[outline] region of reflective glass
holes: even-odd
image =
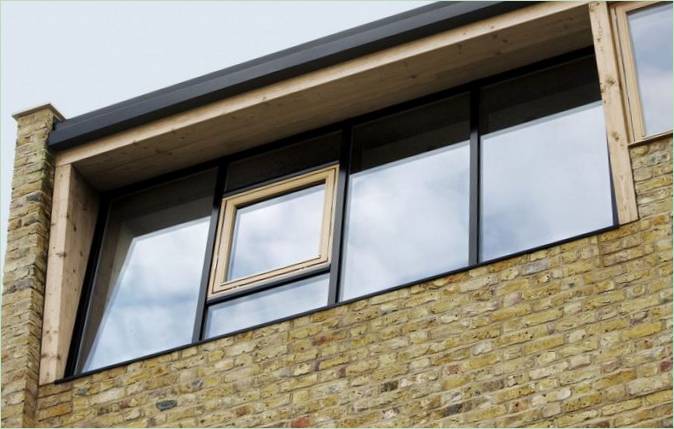
[[[325,306],[328,302],[328,274],[312,278],[234,299],[209,307],[205,329],[205,338],[224,334]]]
[[[637,72],[637,77],[643,113],[644,126],[647,135],[660,133],[672,129],[672,59],[673,45],[672,24],[673,6],[671,1],[663,4],[635,11],[628,15],[633,51]]]
[[[469,114],[468,97],[463,95],[366,124],[354,130],[354,142],[357,148],[354,161],[357,172],[350,176],[343,262],[341,299],[349,299],[468,265],[469,185]]]
[[[273,198],[241,208],[237,209],[233,237],[232,249],[229,267],[228,281],[272,270],[319,257],[325,195],[325,185],[321,184]]]
[[[108,217],[82,342],[78,370],[83,371],[91,370],[185,344],[191,341],[195,314],[207,241],[215,178],[215,172],[211,171],[160,186],[113,201]]]
[[[295,173],[307,169],[337,161],[339,157],[342,138],[341,132],[336,132],[291,144],[231,162],[227,167],[226,191],[229,192]]]
[[[526,76],[487,88],[482,94],[483,126],[481,138],[481,207],[480,248],[481,260],[487,260],[525,250],[610,226],[613,222],[608,154],[603,113],[594,60],[589,58]]]

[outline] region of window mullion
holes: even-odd
[[[469,219],[469,267],[479,263],[479,227],[480,221],[479,217],[480,201],[480,164],[479,121],[479,88],[474,88],[471,90],[470,111],[470,196]]]
[[[330,305],[337,303],[339,299],[339,286],[341,274],[342,256],[343,245],[342,245],[346,212],[348,185],[348,181],[351,168],[351,162],[353,150],[352,126],[349,122],[343,129],[339,166],[339,175],[337,181],[337,186],[334,222],[333,231],[334,231],[332,247],[331,268],[330,273],[328,303]]]
[[[227,160],[219,164],[216,182],[214,190],[213,203],[209,227],[208,238],[202,271],[199,293],[193,328],[192,342],[195,343],[202,339],[205,316],[207,309],[207,299],[211,268],[212,260],[214,255],[216,238],[222,195],[224,194],[227,168]]]

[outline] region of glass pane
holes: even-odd
[[[648,136],[672,129],[672,54],[673,50],[672,37],[672,14],[673,7],[671,1],[664,4],[636,11],[628,15],[634,57],[636,65],[639,90],[641,98],[645,129]]]
[[[354,130],[354,140],[357,150],[355,157],[357,173],[351,175],[349,184],[341,294],[343,299],[349,299],[468,265],[469,184],[469,100],[467,96],[460,96],[366,124]]]
[[[218,304],[212,305],[208,310],[205,331],[206,338],[224,334],[307,311],[325,306],[328,302],[328,274],[317,277],[311,278],[228,301]]]
[[[104,236],[88,315],[81,347],[79,371],[87,371],[185,344],[191,342],[194,319],[202,272],[213,199],[215,171],[204,173],[115,200],[111,206]]]
[[[487,260],[550,243],[609,226],[613,223],[608,154],[603,114],[593,57],[506,82],[486,89],[482,96],[482,117],[486,118],[481,139],[481,233],[480,240],[481,260]],[[503,100],[513,100],[512,108]]]
[[[287,194],[245,207],[237,209],[228,277],[231,280],[269,271],[311,259],[319,257],[325,194],[325,183],[305,189]]]
[[[227,169],[226,192],[232,191],[295,173],[310,168],[337,161],[339,157],[342,134],[337,132],[293,144],[235,161],[229,164]]]

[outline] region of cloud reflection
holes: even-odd
[[[214,305],[209,308],[204,335],[208,338],[289,316],[327,305],[328,301],[328,275],[324,275],[312,278],[262,292]]]
[[[325,184],[281,196],[237,210],[230,268],[228,279],[235,279],[283,267],[319,256],[325,193]]]
[[[469,173],[469,145],[465,142],[438,149],[358,173],[352,176],[350,180],[348,217],[345,234],[346,240],[342,281],[342,299],[348,299],[415,280],[465,265],[468,261]]]
[[[611,225],[612,217],[609,164],[602,105],[597,102],[482,136],[482,161],[481,259],[486,260],[545,244]]]
[[[90,370],[177,346],[191,341],[194,315],[210,218],[206,217],[140,236],[134,237],[117,281],[106,306],[103,317],[92,347],[82,370]]]
[[[629,15],[629,23],[635,61],[637,69],[637,76],[647,134],[655,134],[672,129],[672,54],[673,50],[672,37],[672,3],[662,5],[637,11]]]

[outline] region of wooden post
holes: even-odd
[[[628,144],[627,118],[623,102],[620,85],[619,72],[615,45],[608,7],[606,2],[591,2],[589,6],[589,11],[604,110],[613,182],[619,223],[624,224],[638,219],[638,214]]]
[[[98,210],[98,196],[81,177],[73,166],[69,164],[56,167],[54,190],[51,229],[45,292],[45,303],[41,357],[39,378],[40,386],[63,377],[80,296],[92,241]]]

